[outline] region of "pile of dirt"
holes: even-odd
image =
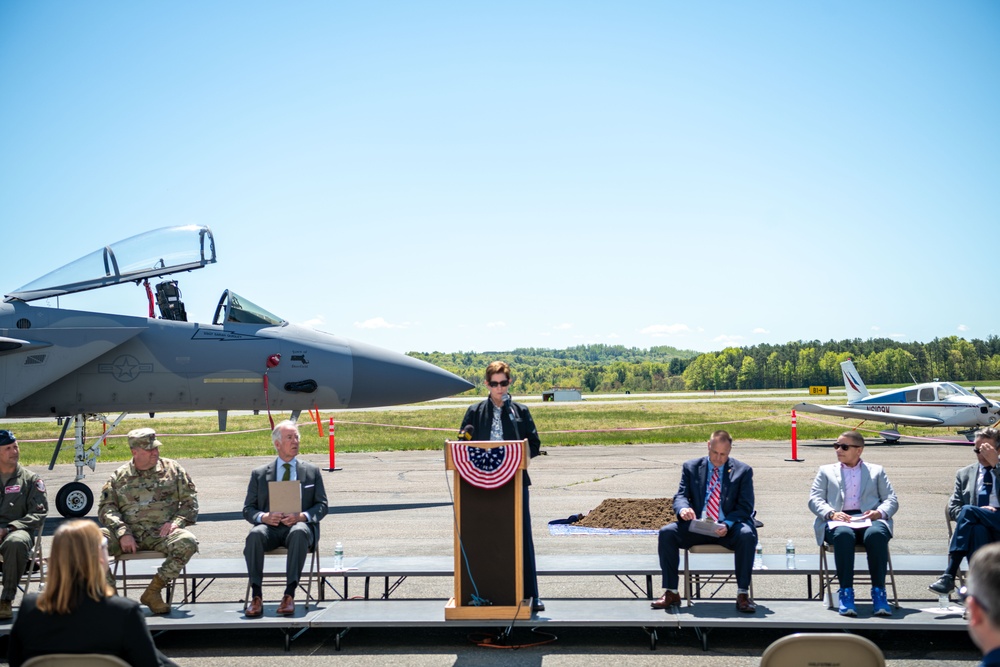
[[[673,510],[672,498],[636,499],[605,499],[600,505],[573,524],[593,528],[632,529],[658,529],[667,524],[676,521],[676,516]]]

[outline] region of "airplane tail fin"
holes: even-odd
[[[854,365],[852,360],[848,359],[840,364],[841,365],[843,377],[849,404],[869,396],[869,391],[860,377]]]

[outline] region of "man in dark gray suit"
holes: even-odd
[[[254,526],[247,537],[244,551],[251,587],[251,599],[245,610],[246,618],[257,618],[263,615],[262,586],[265,552],[283,546],[288,549],[286,565],[286,587],[280,604],[276,611],[277,615],[295,615],[294,596],[308,552],[319,540],[319,523],[328,512],[328,502],[319,468],[298,458],[300,436],[296,422],[284,421],[274,427],[271,436],[278,456],[273,461],[252,471],[242,516]],[[277,513],[269,511],[269,481],[300,481],[302,508],[300,513]]]
[[[956,577],[963,558],[970,558],[975,551],[985,545],[1000,540],[1000,514],[996,511],[1000,504],[998,497],[998,487],[1000,480],[997,476],[997,464],[1000,457],[1000,432],[994,428],[982,428],[975,433],[974,450],[977,456],[977,462],[958,471],[954,490],[949,502],[949,515],[957,522],[949,547],[949,558],[946,570],[928,589],[941,595],[946,595],[954,589]]]

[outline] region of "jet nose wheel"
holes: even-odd
[[[80,482],[73,482],[63,486],[59,491],[56,497],[56,509],[63,517],[73,518],[85,516],[92,508],[94,499],[92,491],[84,484]]]

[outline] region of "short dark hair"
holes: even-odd
[[[974,432],[974,438],[986,438],[992,440],[995,445],[1000,445],[1000,430],[992,427],[983,427]]]
[[[850,430],[852,431],[845,431],[839,436],[845,438],[852,441],[855,446],[864,447],[865,443],[864,437],[860,433],[856,431]]]

